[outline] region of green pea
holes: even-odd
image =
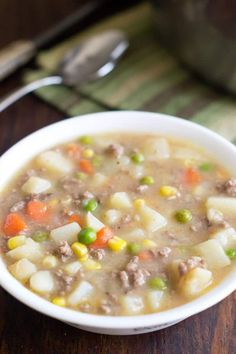
[[[149,286],[154,289],[163,290],[167,289],[167,285],[165,280],[164,280],[160,277],[153,277],[155,278],[151,278],[148,283]]]
[[[77,179],[81,180],[82,181],[86,179],[88,177],[85,173],[81,172],[76,172],[76,175],[75,175]]]
[[[79,233],[78,237],[78,241],[82,243],[83,244],[88,245],[92,243],[96,240],[96,232],[93,228],[89,227],[85,227],[87,228],[83,228]]]
[[[80,142],[81,143],[87,145],[88,145],[92,144],[93,140],[91,136],[84,135],[86,136],[81,136],[79,140]]]
[[[140,183],[143,185],[152,185],[154,182],[154,180],[152,176],[145,176],[140,179]]]
[[[140,252],[142,247],[141,246],[140,244],[133,242],[131,244],[130,242],[127,246],[127,250],[130,254],[135,255],[136,255]]]
[[[45,231],[36,231],[36,232],[32,237],[33,240],[40,243],[46,241],[48,239],[49,233]]]
[[[102,157],[98,155],[94,156],[92,160],[92,164],[96,167],[99,167],[101,165],[102,161]]]
[[[143,154],[139,153],[134,153],[131,157],[132,162],[136,164],[139,164],[143,162],[144,160],[144,158]]]
[[[212,170],[213,167],[212,164],[208,163],[204,163],[199,166],[199,170],[204,171],[202,172],[207,172],[211,170]]]
[[[83,206],[84,210],[88,212],[92,212],[93,211],[97,208],[98,204],[96,200],[94,199],[86,199],[85,201],[84,199]]]
[[[231,249],[227,249],[225,252],[228,257],[232,260],[235,260],[236,258],[236,249],[234,248],[229,248]]]
[[[186,223],[192,220],[192,214],[190,210],[186,209],[182,209],[178,211],[177,211],[175,215],[176,220],[181,223]]]

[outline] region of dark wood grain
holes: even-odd
[[[73,328],[65,324],[36,312],[17,301],[2,289],[0,289],[0,354],[69,354],[73,353],[86,354],[229,354],[236,354],[236,308],[235,304],[236,294],[232,295],[219,304],[170,328],[145,335],[123,337],[119,336],[110,336],[94,334]],[[79,2],[72,0],[52,0],[48,1],[36,0],[1,0],[0,23],[1,28],[0,35],[0,46],[18,38],[19,35],[31,37],[77,7]],[[21,138],[41,127],[62,119],[63,115],[32,96],[28,96],[0,115],[0,152],[2,153]],[[4,95],[20,83],[20,71],[0,85],[0,96]]]

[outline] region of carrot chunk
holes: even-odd
[[[81,226],[83,225],[83,221],[81,217],[80,216],[76,214],[72,214],[71,216],[70,214],[69,221],[68,219],[69,223],[76,222]]]
[[[93,167],[90,161],[86,159],[81,159],[79,163],[80,170],[88,174],[92,174],[93,172]]]
[[[67,152],[69,156],[73,158],[78,159],[81,157],[81,149],[80,145],[79,145],[75,143],[71,143],[69,144],[68,144],[66,148],[67,148]]]
[[[26,212],[30,218],[36,221],[43,221],[48,215],[48,209],[47,204],[41,201],[37,200],[32,200],[27,203]]]
[[[24,230],[28,227],[27,226],[25,222],[21,216],[17,213],[11,213],[7,215],[3,228],[4,233],[8,236],[12,236],[15,235]]]
[[[107,247],[107,244],[110,239],[114,236],[113,231],[108,227],[106,226],[97,232],[97,237],[96,239],[91,245],[92,248],[103,248]]]
[[[141,251],[138,255],[138,256],[141,261],[147,261],[152,259],[153,257],[150,251],[148,250],[145,250]]]
[[[187,169],[184,174],[184,181],[186,184],[193,185],[200,183],[202,181],[202,177],[197,170],[194,169],[190,167],[190,168]]]

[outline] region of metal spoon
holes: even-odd
[[[18,89],[0,101],[0,113],[15,102],[26,95],[44,86],[65,84],[71,86],[78,86],[84,83],[104,77],[114,69],[118,61],[128,47],[129,43],[124,33],[118,30],[110,30],[94,36],[81,43],[79,46],[75,47],[66,53],[58,68],[58,74],[60,75],[46,77],[35,81]]]

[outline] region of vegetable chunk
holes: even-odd
[[[37,267],[31,262],[28,259],[24,258],[20,260],[13,264],[8,267],[9,271],[11,272],[13,276],[23,283],[27,282],[27,281],[31,276],[31,275],[37,271]]]
[[[41,167],[45,168],[45,169],[50,171],[50,172],[63,174],[70,173],[73,169],[73,165],[70,161],[70,160],[64,157],[61,153],[53,151],[47,151],[40,154],[37,159],[37,164]]]
[[[166,226],[167,222],[167,220],[159,213],[153,209],[145,205],[144,205],[139,208],[139,212],[141,219],[141,221],[146,229],[151,232],[154,232],[163,227]]]
[[[39,271],[33,274],[30,279],[30,285],[31,289],[38,293],[45,294],[53,292],[55,284],[54,283],[54,279],[50,271],[42,270],[43,271]]]
[[[74,290],[68,297],[68,299],[67,299],[69,304],[75,306],[87,301],[92,295],[94,291],[94,288],[89,282],[85,281],[81,281],[77,287]]]
[[[143,298],[141,296],[131,295],[127,295],[122,297],[121,302],[122,307],[125,314],[134,315],[141,313],[143,312],[144,306]]]
[[[230,264],[230,260],[229,259],[225,253],[223,248],[217,240],[213,239],[205,241],[199,244],[194,247],[195,250],[198,255],[203,257],[207,263],[210,269],[213,269],[222,268],[229,265]]]
[[[51,188],[51,182],[45,179],[39,177],[33,176],[32,176],[23,184],[22,189],[22,191],[28,194],[38,194],[44,192],[45,192]]]
[[[50,238],[57,243],[59,243],[63,241],[67,241],[70,245],[71,244],[77,240],[77,236],[81,229],[81,228],[77,222],[74,222],[70,223],[52,230],[50,233]]]
[[[99,231],[100,230],[104,227],[106,226],[90,212],[89,211],[86,215],[86,226],[93,228],[95,231]]]
[[[31,238],[28,238],[25,242],[25,244],[7,252],[7,256],[15,260],[19,260],[23,258],[25,258],[33,262],[39,261],[43,256],[42,248],[41,247],[38,243],[34,242]]]
[[[212,272],[206,269],[200,268],[201,267],[198,267],[191,269],[186,275],[181,278],[179,285],[180,292],[185,296],[189,298],[199,295],[204,290],[211,284],[212,280]]]
[[[214,197],[209,197],[206,203],[206,207],[215,209],[221,212],[225,215],[236,216],[236,198],[226,197],[220,197],[216,196]]]
[[[236,247],[236,232],[234,228],[226,228],[228,229],[224,229],[217,232],[212,235],[211,234],[211,238],[217,240],[221,245],[224,249],[230,248],[232,247]]]
[[[128,209],[132,207],[132,204],[128,195],[126,192],[117,192],[113,194],[110,199],[110,203],[111,207],[118,209]]]

